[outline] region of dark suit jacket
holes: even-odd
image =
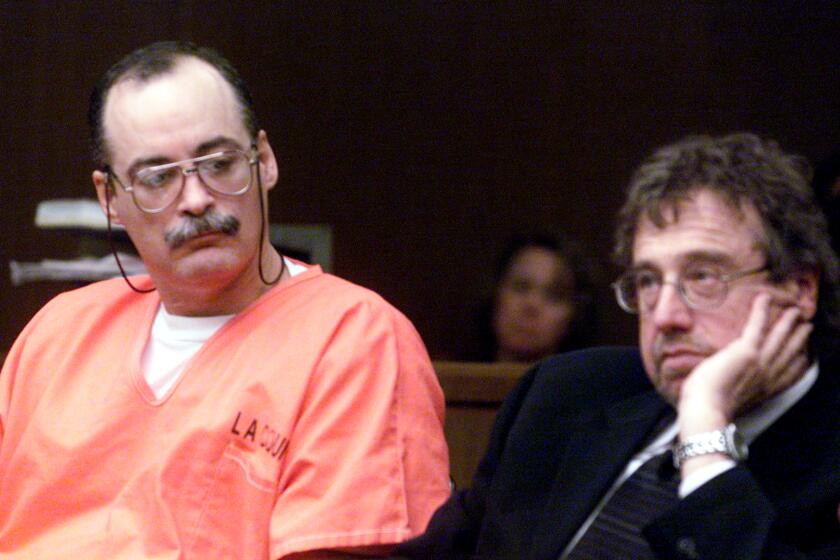
[[[651,387],[635,348],[598,348],[552,357],[528,372],[500,409],[487,452],[469,490],[457,492],[436,512],[425,534],[398,547],[396,554],[412,558],[556,559],[635,452],[641,449],[660,418],[671,410]],[[840,490],[840,369],[837,363],[821,363],[820,374],[814,387],[750,446],[750,459],[696,490],[646,528],[645,534],[659,559],[711,559],[828,558],[840,560],[840,527],[837,517]]]

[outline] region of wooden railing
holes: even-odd
[[[444,392],[446,400],[445,434],[449,448],[450,458],[450,474],[457,488],[468,487],[479,462],[485,451],[498,407],[528,367],[528,364],[508,363],[490,363],[435,361],[433,364]]]

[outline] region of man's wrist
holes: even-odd
[[[697,406],[693,408],[687,407],[681,407],[678,414],[678,418],[679,432],[678,437],[680,441],[684,441],[694,436],[718,430],[723,430],[730,424],[731,420],[723,413],[712,409]]]
[[[730,422],[724,429],[717,429],[688,436],[681,435],[673,449],[675,466],[680,469],[687,460],[693,459],[696,467],[704,466],[713,462],[727,458],[737,462],[745,460],[748,454],[748,449],[735,424]],[[706,459],[703,461],[696,460],[701,458]]]

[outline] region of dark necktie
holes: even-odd
[[[609,560],[626,559],[641,560],[653,558],[652,551],[641,533],[642,528],[678,501],[677,490],[679,478],[672,464],[672,454],[669,450],[651,458],[620,485],[598,514],[580,540],[568,556],[568,560]]]

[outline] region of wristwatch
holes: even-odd
[[[730,423],[722,430],[715,430],[694,435],[676,443],[673,448],[673,459],[675,468],[679,469],[682,464],[688,459],[699,456],[717,453],[724,453],[736,462],[744,461],[748,455],[748,448],[741,435],[734,423]]]

